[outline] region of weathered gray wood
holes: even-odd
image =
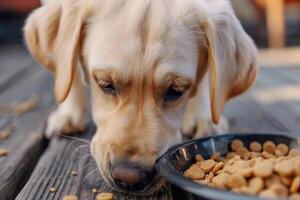
[[[53,104],[53,97],[50,91],[52,81],[49,74],[34,63],[28,54],[18,53],[20,51],[25,51],[18,47],[4,47],[10,50],[0,49],[0,56],[1,60],[0,67],[0,81],[2,81],[0,87],[5,85],[0,91],[0,130],[7,124],[11,124],[14,126],[14,130],[8,139],[0,141],[0,147],[8,150],[8,156],[0,158],[0,199],[14,199],[29,177],[39,157],[46,146],[46,142],[43,137],[43,123],[47,114],[47,113]],[[36,108],[20,116],[15,116],[9,109],[14,102],[19,102],[32,96],[36,94],[39,98],[39,102]],[[9,75],[10,79],[6,79],[6,74]],[[16,48],[15,55],[13,49]],[[13,57],[14,54],[16,58]]]
[[[300,112],[300,91],[300,82],[299,78],[300,68],[261,68],[260,76],[255,86],[248,92],[230,102],[225,111],[226,115],[234,121],[234,123],[231,127],[233,131],[247,130],[247,132],[252,131],[268,132],[273,131],[281,131],[290,134],[300,136],[300,130],[299,116]]]
[[[79,199],[90,200],[95,199],[95,195],[92,191],[94,187],[99,192],[110,192],[111,190],[104,182],[100,175],[95,162],[91,156],[89,150],[89,142],[92,136],[95,132],[95,128],[93,125],[89,125],[84,135],[76,135],[72,138],[60,137],[62,138],[56,138],[52,140],[49,147],[40,160],[33,174],[17,198],[19,200],[27,199],[44,200],[57,200],[62,199],[63,196],[68,194],[77,195]],[[170,199],[170,194],[164,192],[146,197],[139,197],[138,199]],[[137,199],[136,196],[125,194],[115,193],[115,199]],[[51,187],[55,187],[57,191],[54,194],[49,191]],[[75,170],[78,174],[77,176],[71,176],[71,170]]]

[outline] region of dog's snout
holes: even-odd
[[[112,165],[111,168],[111,173],[112,177],[114,180],[116,185],[122,189],[127,190],[135,191],[144,189],[151,181],[153,178],[155,172],[154,168],[149,170],[147,167],[147,169],[143,167],[135,165],[131,163],[118,163],[120,164]]]

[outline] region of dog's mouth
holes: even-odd
[[[151,182],[150,180],[147,184],[135,185],[132,187],[127,185],[127,186],[121,185],[124,183],[115,180],[110,173],[109,173],[101,167],[99,169],[101,175],[106,183],[111,189],[120,193],[128,195],[141,196],[145,196],[152,195],[159,192],[164,185],[165,185],[165,181],[156,171],[152,173]],[[110,169],[111,165],[108,161],[106,168],[107,167],[106,169]]]

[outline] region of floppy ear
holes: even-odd
[[[202,34],[206,39],[206,45],[207,63],[210,80],[210,94],[212,117],[213,123],[218,123],[225,104],[229,99],[242,93],[248,89],[254,82],[257,74],[257,50],[251,38],[246,34],[232,10],[230,5],[222,10],[209,15],[207,19],[200,24],[203,34]]]
[[[31,53],[37,60],[37,61],[55,74],[55,94],[57,102],[62,102],[67,96],[71,87],[74,71],[77,64],[78,54],[78,45],[79,43],[81,30],[84,22],[88,14],[88,7],[86,3],[83,3],[83,0],[50,0],[48,3],[34,11],[27,19],[24,29],[25,41]]]

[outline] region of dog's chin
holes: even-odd
[[[145,187],[144,189],[135,191],[125,190],[119,187],[112,181],[111,181],[112,179],[108,177],[105,177],[104,179],[107,185],[113,190],[123,194],[137,196],[147,196],[152,195],[156,193],[160,193],[158,192],[162,189],[166,182],[165,181],[163,178],[157,175],[150,184]]]

